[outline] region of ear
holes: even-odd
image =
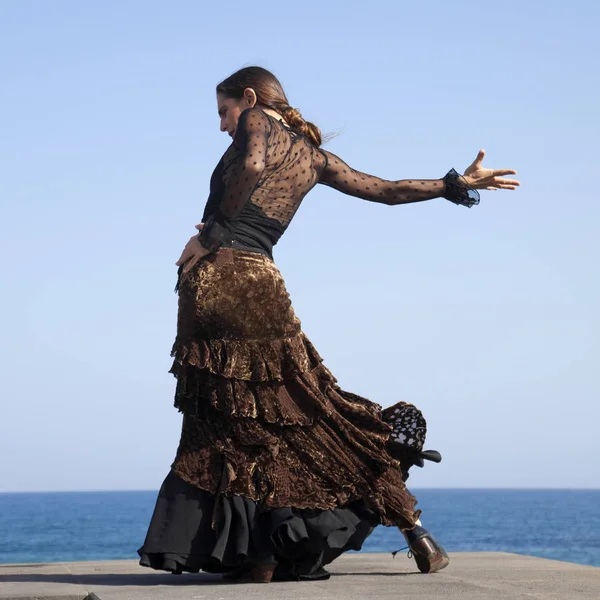
[[[244,99],[247,103],[250,108],[254,107],[256,105],[257,101],[257,96],[255,92],[252,88],[246,88],[244,91]]]

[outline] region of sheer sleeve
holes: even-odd
[[[256,188],[265,169],[269,135],[271,126],[268,118],[262,110],[253,108],[244,111],[240,116],[233,143],[230,149],[233,154],[233,158],[225,167],[224,183],[225,185],[221,201],[211,216],[207,218],[203,229],[199,236],[199,240],[204,247],[212,252],[216,251],[223,243],[230,240],[231,235],[226,222],[238,216]]]
[[[470,188],[459,174],[453,168],[443,179],[427,180],[407,180],[389,181],[353,169],[337,156],[327,151],[322,151],[327,161],[319,182],[346,194],[370,201],[393,205],[416,202],[442,197],[455,203],[470,206],[479,202],[479,195],[477,191]]]

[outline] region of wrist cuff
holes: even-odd
[[[232,236],[229,230],[222,224],[218,222],[215,215],[213,215],[206,219],[204,227],[198,236],[201,245],[212,253],[216,252],[223,244],[231,245]]]
[[[444,198],[458,205],[471,207],[480,203],[480,196],[478,191],[468,185],[465,180],[455,169],[451,169],[443,179],[445,185]]]

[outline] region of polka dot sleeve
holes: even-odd
[[[238,216],[258,185],[265,168],[269,136],[271,124],[268,118],[262,110],[252,108],[244,111],[240,116],[231,150],[232,158],[227,164],[225,168],[224,180],[225,186],[222,199],[211,219],[207,221],[199,237],[201,244],[206,248],[214,252],[219,247],[228,240],[228,230],[227,221]]]
[[[408,180],[388,181],[353,169],[337,156],[327,151],[322,151],[328,161],[321,175],[320,182],[346,194],[370,201],[393,205],[422,201],[440,197],[448,197],[448,187],[445,179],[427,180]],[[455,189],[451,191],[453,195],[463,191]]]

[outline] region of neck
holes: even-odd
[[[264,108],[263,111],[264,112],[269,115],[277,119],[277,120],[284,121],[283,117],[277,112],[274,110],[268,108]]]

